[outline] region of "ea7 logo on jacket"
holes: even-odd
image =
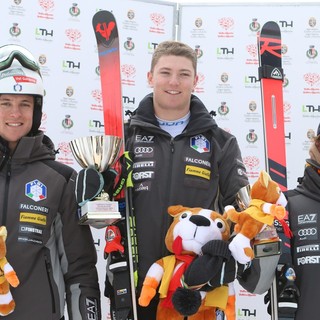
[[[190,138],[190,147],[200,153],[205,153],[210,152],[210,143],[207,138],[201,134]]]
[[[47,198],[47,187],[42,183],[38,180],[37,179],[27,183],[25,186],[25,195],[30,198],[36,202],[43,200]]]
[[[135,137],[135,141],[138,142],[153,143],[154,141],[154,136],[144,135],[136,135]]]
[[[298,219],[298,225],[313,223],[317,223],[317,214],[313,213],[309,213],[311,214],[298,215],[297,221]]]
[[[86,319],[91,320],[96,320],[99,318],[98,311],[98,302],[96,298],[87,297],[85,300],[86,308],[86,313],[87,311],[86,318]]]

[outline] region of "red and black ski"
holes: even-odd
[[[110,310],[112,320],[137,320],[136,302],[134,272],[134,265],[133,252],[136,248],[135,238],[134,221],[132,209],[131,192],[130,188],[126,188],[125,193],[125,206],[118,206],[122,212],[123,219],[106,229],[106,242],[105,254],[108,259],[107,274],[112,274],[113,281],[111,286],[108,276],[106,279],[106,286],[105,295],[110,298],[111,309]],[[118,136],[124,140],[124,122],[122,102],[120,62],[119,35],[116,21],[112,12],[103,10],[95,13],[92,20],[94,32],[96,37],[99,61],[102,95],[104,119],[104,130],[106,135]],[[120,164],[128,171],[127,167],[130,162],[128,155],[124,153],[115,170],[121,171]],[[121,187],[116,187],[118,195]],[[137,255],[135,251],[135,259],[137,259]]]
[[[265,143],[266,165],[267,169],[272,179],[278,183],[282,190],[287,190],[286,155],[284,122],[283,95],[283,80],[284,78],[282,66],[281,43],[281,34],[279,26],[276,22],[270,21],[263,25],[258,39],[259,57],[259,75],[261,86],[262,103],[264,124]]]
[[[114,15],[108,11],[98,11],[94,16],[92,21],[97,43],[100,71],[104,118],[104,126],[105,134],[108,135],[123,137],[123,115],[122,104],[121,81],[120,64],[119,41],[118,29]]]
[[[276,22],[270,21],[264,24],[258,37],[259,61],[259,77],[261,84],[262,107],[265,145],[265,150],[266,168],[272,179],[278,183],[282,191],[287,191],[286,151],[284,121],[283,96],[283,82],[284,76],[282,66],[282,45],[280,28]],[[272,320],[280,320],[278,310],[277,279],[275,278],[269,292],[270,297],[271,315]],[[283,229],[287,225],[277,226],[277,230],[282,241],[282,257],[285,251],[290,251],[290,244]],[[279,265],[281,264],[281,256],[280,258]]]
[[[283,190],[287,189],[286,161],[284,127],[283,100],[282,84],[283,78],[282,62],[281,43],[281,34],[279,26],[274,21],[269,21],[264,24],[261,30],[258,38],[259,60],[259,76],[261,87],[262,108],[264,132],[264,139],[266,168],[273,180],[276,181]],[[269,291],[270,301],[270,306],[271,320],[278,320],[278,308],[277,283],[275,278]]]

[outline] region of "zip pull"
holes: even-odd
[[[174,153],[175,149],[174,148],[174,140],[175,139],[171,138],[170,143],[171,148],[171,152]]]
[[[6,175],[8,179],[11,177],[11,158],[10,156],[7,160],[7,168]]]

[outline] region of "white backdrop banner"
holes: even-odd
[[[258,79],[257,35],[264,23],[270,20],[276,21],[280,26],[283,42],[283,66],[285,74],[284,88],[284,105],[289,188],[294,188],[298,177],[302,175],[305,160],[308,156],[310,138],[319,124],[320,112],[319,98],[320,94],[319,48],[320,28],[316,13],[318,6],[309,4],[294,5],[290,4],[262,4],[180,5],[178,15],[174,3],[161,3],[157,1],[132,1],[80,0],[74,2],[51,0],[2,0],[0,15],[1,24],[0,33],[1,45],[13,43],[25,46],[38,58],[44,79],[46,94],[41,129],[49,135],[60,150],[58,160],[80,170],[79,166],[74,159],[68,144],[70,140],[82,136],[104,134],[102,102],[97,50],[92,24],[92,18],[95,12],[101,9],[114,11],[120,34],[121,69],[123,104],[124,110],[134,110],[142,97],[151,91],[146,82],[152,53],[161,41],[175,38],[176,27],[178,27],[178,38],[196,49],[199,57],[199,83],[195,92],[205,103],[209,111],[214,110],[217,114],[216,119],[219,125],[237,136],[251,182],[256,179],[260,170],[265,168],[263,123],[261,109],[260,86]],[[251,295],[237,285],[237,320],[270,320],[262,296]],[[99,258],[98,265],[102,296],[104,290],[105,264],[103,253],[105,242],[105,230],[92,229]],[[110,319],[107,300],[102,297],[103,319]]]
[[[317,7],[313,5],[277,5],[273,4],[257,5],[242,5],[182,5],[180,9],[180,39],[194,47],[199,53],[199,72],[201,81],[198,86],[197,92],[199,96],[206,104],[208,109],[217,111],[217,121],[219,125],[234,134],[238,139],[250,178],[255,181],[260,170],[265,168],[263,123],[260,93],[260,83],[258,79],[258,67],[259,63],[257,43],[257,35],[265,22],[272,20],[279,24],[282,35],[283,67],[285,75],[285,80],[283,84],[288,180],[289,189],[295,187],[297,178],[302,175],[305,160],[308,156],[308,150],[310,143],[310,135],[318,128],[320,113],[319,97],[320,91],[320,77],[318,52],[319,48],[320,30],[317,19],[314,14]]]

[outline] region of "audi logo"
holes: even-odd
[[[316,228],[310,228],[306,229],[301,229],[298,231],[298,235],[301,236],[305,236],[316,235],[317,233],[317,232]]]
[[[151,147],[136,147],[134,151],[136,154],[141,153],[151,153],[153,152],[153,148]]]

